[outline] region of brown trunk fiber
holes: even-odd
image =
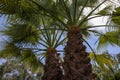
[[[61,65],[59,62],[59,57],[56,50],[54,49],[48,49],[46,55],[46,60],[44,70],[44,74],[42,78],[42,80],[62,80],[62,71],[60,67]]]
[[[92,67],[90,63],[90,58],[88,58],[88,54],[89,55],[85,50],[87,48],[83,45],[82,36],[80,33],[80,29],[78,27],[74,27],[68,32],[67,39],[68,37],[68,41],[65,47],[65,51],[64,64],[64,68],[65,80],[96,80],[94,79],[95,77],[94,73],[93,75],[92,72]]]

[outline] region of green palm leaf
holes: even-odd
[[[96,56],[94,56],[94,53],[90,53],[89,57],[94,61],[95,61],[99,64],[97,65],[101,67],[100,68],[104,70],[109,69],[110,66],[111,68],[114,64],[114,60],[109,56],[110,55],[105,53],[101,54],[96,54]]]
[[[0,55],[3,57],[7,58],[12,57],[21,57],[21,53],[20,50],[22,50],[13,43],[11,43],[7,42],[5,46],[2,50],[1,52],[0,50]]]
[[[38,42],[39,38],[39,31],[38,33],[37,28],[32,25],[22,24],[14,24],[10,26],[7,26],[7,29],[3,31],[5,35],[9,36],[10,38],[10,40],[11,38],[13,42],[27,43],[36,44],[34,43]]]
[[[102,46],[110,44],[113,45],[114,44],[120,46],[120,35],[119,37],[120,32],[118,31],[111,31],[113,32],[108,32],[104,34],[101,34],[99,38],[98,49],[104,47]]]
[[[36,71],[42,71],[43,69],[43,64],[38,60],[36,56],[33,52],[32,50],[23,50],[21,54],[22,56],[21,61],[25,63],[23,64],[26,64],[33,72]]]
[[[111,18],[114,23],[120,25],[120,15],[119,17],[120,11],[120,7],[116,7],[118,8],[115,8],[115,10],[112,15]]]

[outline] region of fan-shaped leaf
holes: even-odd
[[[18,47],[13,43],[6,43],[5,48],[4,46],[3,50],[0,51],[0,55],[3,57],[21,57],[21,52],[19,47]]]
[[[118,45],[119,47],[120,45],[120,34],[119,36],[120,32],[118,31],[111,31],[113,32],[108,32],[104,34],[101,34],[99,38],[98,49],[103,47],[104,45],[108,45],[108,43],[113,45],[114,44]]]
[[[33,25],[21,24],[13,24],[12,26],[8,26],[6,30],[4,30],[4,34],[8,36],[12,39],[13,42],[18,42],[19,43],[20,42],[27,43],[36,44],[34,43],[38,42],[39,38],[39,33],[36,28],[37,27],[31,26]]]
[[[107,54],[106,53],[100,54],[96,54],[96,56],[94,56],[94,53],[90,53],[89,57],[93,60],[96,61],[101,68],[102,69],[104,70],[110,67],[112,67],[113,63],[114,65],[114,60]]]
[[[41,71],[43,68],[43,64],[37,60],[37,58],[33,52],[31,51],[33,50],[23,50],[22,53],[22,57],[21,61],[25,63],[28,67],[30,67],[33,72],[39,70]]]

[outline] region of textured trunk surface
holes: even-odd
[[[64,64],[64,72],[65,76],[64,80],[95,80],[94,77],[95,79],[95,74],[92,74],[92,67],[90,63],[90,58],[88,58],[88,54],[89,55],[85,50],[86,50],[86,47],[83,45],[82,36],[80,33],[80,29],[77,27],[73,27],[75,28],[71,28],[71,29],[68,33],[67,35],[68,41],[65,47],[65,51]]]
[[[61,66],[59,62],[59,57],[56,50],[54,49],[48,49],[46,55],[46,60],[44,70],[44,74],[42,78],[42,80],[62,80],[62,71],[60,67]]]

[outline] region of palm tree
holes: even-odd
[[[61,31],[54,29],[53,30],[49,28],[50,26],[47,24],[46,26],[45,24],[44,20],[45,21],[42,17],[43,27],[45,28],[42,28],[47,30],[40,30],[42,34],[41,37],[41,41],[39,42],[42,46],[46,48],[45,60],[44,73],[42,79],[43,80],[62,80],[63,78],[62,64],[61,60],[60,55],[58,52],[57,47],[61,45],[66,39],[67,38],[62,38],[62,36],[64,32],[65,31]],[[54,24],[52,27],[55,27]]]
[[[17,47],[23,50],[23,55],[20,55],[21,54],[19,50],[18,55],[14,54],[18,57],[22,56],[23,58],[21,59],[26,61],[26,58],[29,58],[28,61],[29,59],[28,64],[29,62],[30,64],[35,60],[29,60],[30,59],[33,58],[35,58],[35,53],[32,51],[37,50],[38,50],[36,54],[38,54],[38,51],[45,51],[46,55],[45,67],[44,72],[44,77],[43,75],[42,80],[62,80],[62,72],[60,67],[59,58],[58,54],[57,53],[56,47],[60,45],[65,39],[61,40],[61,37],[63,33],[63,30],[60,34],[59,36],[58,31],[54,30],[50,31],[41,31],[41,28],[39,28],[40,24],[39,26],[40,17],[39,16],[38,18],[39,14],[34,14],[38,11],[33,12],[34,7],[30,7],[33,5],[29,3],[26,3],[26,0],[24,4],[21,4],[25,1],[12,2],[12,3],[8,1],[7,5],[6,6],[7,12],[0,13],[3,14],[7,14],[9,16],[13,16],[9,18],[10,22],[12,25],[11,27],[7,27],[9,28],[3,32],[12,39],[11,43],[12,42],[15,48],[15,51],[17,52],[15,43],[16,45],[17,43]],[[38,46],[41,46],[42,44],[42,46],[47,49],[31,48],[32,47],[35,47],[36,43],[41,45]],[[6,51],[10,51],[9,47],[7,47],[0,53],[5,53]],[[15,7],[18,9],[12,10],[7,7],[12,7],[11,8]],[[1,1],[1,4],[5,5],[6,2],[5,1]],[[5,8],[0,8],[4,11]],[[30,15],[25,15],[26,12],[26,14],[28,13]],[[15,6],[16,2],[18,6]],[[45,27],[45,25],[43,22],[44,27]],[[25,48],[24,45],[27,45]],[[32,8],[32,12],[30,12],[31,10]],[[53,34],[52,32],[54,32],[54,36]],[[42,18],[42,23],[43,21],[43,19]],[[17,35],[14,34],[18,33],[17,34]],[[37,61],[35,61],[35,62],[39,62]],[[36,64],[32,64],[33,65],[35,65]],[[37,67],[39,67],[38,64]],[[31,46],[30,48],[29,45]],[[8,57],[10,56],[9,54]],[[42,54],[41,56],[43,57]],[[4,7],[3,5],[2,7]],[[15,25],[14,23],[15,21]],[[30,49],[32,50],[29,50]]]
[[[18,13],[13,13],[12,17],[9,18],[10,23],[9,21],[10,26],[5,26],[8,28],[2,32],[9,37],[9,41],[6,45],[4,49],[2,50],[1,55],[5,57],[11,57],[9,56],[15,57],[19,57],[23,62],[27,62],[28,63],[37,69],[38,68],[40,67],[39,64],[41,65],[41,61],[40,64],[36,58],[36,56],[39,57],[43,58],[45,57],[46,59],[44,69],[44,74],[42,78],[42,80],[62,80],[62,72],[60,60],[59,54],[57,54],[57,50],[56,49],[59,45],[63,43],[66,38],[61,39],[62,36],[64,31],[60,31],[55,29],[50,29],[48,28],[50,27],[46,27],[46,24],[44,22],[43,17],[41,17],[41,16],[37,14],[37,16],[31,13],[28,13],[34,16],[32,17],[26,15],[25,17],[27,18],[24,18],[25,13],[18,15],[16,14]],[[38,26],[39,21],[34,24],[33,23],[34,20],[31,19],[39,20],[40,16],[41,18],[41,24]],[[39,52],[46,53],[45,55],[40,54],[38,55]],[[47,24],[47,26],[50,26],[48,23]],[[45,48],[46,49],[41,49],[41,48]],[[47,18],[44,17],[46,20]],[[36,64],[31,64],[34,63]],[[4,52],[4,56],[3,54]],[[40,47],[41,46],[43,47]],[[43,64],[42,65],[43,67]],[[51,74],[52,73],[54,74]]]
[[[64,50],[65,50],[64,64],[63,65],[65,78],[63,79],[68,80],[80,80],[78,79],[87,80],[92,80],[96,77],[95,76],[92,72],[92,67],[90,63],[90,58],[88,58],[88,54],[89,55],[86,51],[86,47],[83,45],[83,41],[87,43],[89,45],[83,37],[84,34],[90,32],[92,32],[99,35],[100,36],[100,40],[99,43],[105,39],[105,40],[107,39],[112,43],[116,43],[116,41],[112,41],[104,36],[106,35],[94,30],[88,30],[91,28],[105,26],[109,27],[106,25],[89,26],[88,22],[89,20],[97,17],[106,16],[109,11],[105,11],[107,10],[111,8],[112,7],[106,7],[102,10],[98,10],[99,7],[105,3],[109,1],[110,0],[104,0],[101,2],[100,2],[96,0],[71,0],[50,0],[38,1],[40,0],[34,1],[29,1],[25,0],[30,3],[28,3],[24,6],[20,7],[22,6],[15,7],[17,9],[10,9],[14,7],[13,5],[12,7],[10,2],[10,4],[6,3],[6,1],[2,0],[1,1],[2,6],[0,7],[1,13],[5,14],[9,14],[9,13],[13,15],[14,14],[20,17],[20,19],[17,19],[16,22],[22,19],[22,21],[25,20],[27,21],[27,23],[31,22],[33,26],[34,22],[38,28],[40,23],[39,19],[34,19],[40,15],[43,15],[48,17],[48,18],[54,21],[54,25],[58,25],[60,26],[59,29],[63,28],[66,32],[67,30],[67,42]],[[52,50],[50,46],[50,49],[47,50],[47,52],[56,52],[55,48],[52,47]],[[84,13],[85,10],[89,10],[89,12],[88,13]],[[32,18],[31,17],[30,19],[31,15],[37,15]],[[26,17],[27,13],[31,13],[31,14]],[[46,61],[50,59],[47,59],[50,57],[46,57]],[[35,6],[31,8],[31,4]],[[55,29],[56,29],[56,27],[52,27]],[[19,11],[21,11],[20,15],[19,12]],[[13,18],[10,19],[14,19],[14,16]],[[46,23],[49,24],[49,22]],[[37,37],[35,40],[36,41]],[[15,2],[14,4],[16,4]],[[20,22],[22,23],[24,22]],[[112,26],[114,26],[113,24]],[[50,63],[49,61],[48,63]],[[47,63],[46,64],[47,66]]]
[[[41,67],[38,65],[38,61],[36,61],[35,54],[38,54],[39,51],[46,51],[43,53],[47,53],[45,54],[46,62],[45,60],[44,77],[43,75],[42,80],[62,80],[62,71],[60,67],[60,65],[61,65],[59,61],[60,57],[58,56],[56,48],[66,39],[61,40],[61,37],[63,33],[63,30],[61,33],[57,31],[55,29],[51,31],[49,31],[49,29],[46,31],[40,29],[43,29],[38,27],[43,25],[46,29],[43,19],[40,20],[42,21],[41,25],[39,23],[40,19],[38,18],[42,17],[38,14],[39,13],[35,14],[37,12],[31,11],[35,8],[36,9],[38,8],[32,7],[34,8],[30,7],[33,5],[30,3],[26,3],[23,5],[24,4],[20,4],[24,2],[25,1],[12,2],[12,3],[8,1],[7,5],[8,5],[6,9],[2,7],[4,7],[3,5],[0,9],[4,11],[3,14],[6,14],[11,17],[9,19],[11,26],[12,27],[9,27],[4,31],[5,35],[10,36],[11,40],[12,38],[11,45],[14,46],[9,49],[9,46],[6,45],[6,46],[1,53],[6,53],[7,50],[7,56],[14,54],[16,54],[12,56],[18,57],[22,56],[22,61],[26,61],[25,62],[28,60],[28,63],[31,65],[35,65],[32,67],[37,67],[35,68]],[[41,46],[42,46],[47,49],[45,49],[37,48],[36,45]],[[12,7],[19,7],[13,11],[9,8],[8,7],[14,8]],[[1,1],[1,4],[5,5],[6,3],[3,1]],[[37,62],[37,66],[36,64],[32,64],[30,63],[34,63],[35,62],[33,61]],[[20,3],[16,6],[15,5],[16,3]],[[13,48],[16,51],[15,53],[13,50]],[[40,56],[44,57],[44,56],[40,54]],[[32,57],[34,60],[31,60]],[[34,52],[32,51],[36,51],[36,53]],[[19,8],[19,12],[18,10]],[[29,16],[28,14],[29,12]],[[58,34],[60,33],[60,35]],[[18,52],[17,50],[18,48]],[[10,51],[11,49],[11,53]],[[9,51],[9,55],[8,53]],[[27,57],[28,59],[26,59]],[[33,24],[34,23],[36,24]],[[35,48],[32,48],[33,47]]]
[[[83,41],[85,41],[82,36],[84,35],[85,31],[88,31],[96,33],[100,35],[103,35],[98,32],[93,30],[88,30],[91,28],[97,27],[101,27],[102,25],[98,26],[91,26],[91,27],[87,25],[88,21],[93,18],[104,16],[107,12],[104,11],[109,8],[110,10],[110,7],[106,7],[102,10],[101,11],[97,11],[99,7],[108,1],[109,0],[104,0],[100,2],[96,0],[84,0],[86,1],[80,0],[56,0],[52,8],[48,5],[50,7],[46,7],[40,3],[33,1],[33,3],[34,3],[38,6],[40,10],[44,10],[49,16],[55,19],[58,24],[61,24],[66,28],[67,32],[67,41],[66,45],[64,49],[65,50],[64,65],[65,80],[80,80],[78,79],[86,80],[91,80],[95,79],[95,75],[93,74],[92,73],[92,67],[90,63],[90,59],[88,57],[89,54],[86,52],[86,48],[83,44]],[[87,15],[85,14],[84,13],[85,8],[86,9],[90,9]],[[108,25],[104,25],[105,26],[109,27],[108,26]],[[104,13],[104,15],[100,15]],[[46,4],[47,2],[47,0],[46,0]],[[101,39],[99,42],[100,43]],[[114,41],[113,43],[115,43]],[[82,3],[84,4],[81,4]]]
[[[9,42],[7,42],[4,49],[0,52],[1,56],[6,57],[16,57],[26,64],[29,64],[27,65],[34,68],[31,68],[36,70],[34,71],[36,71],[43,66],[44,62],[42,62],[43,59],[47,60],[45,62],[44,71],[44,75],[42,79],[43,80],[62,80],[62,75],[61,60],[59,54],[57,52],[56,48],[65,41],[66,38],[61,39],[61,38],[63,34],[63,30],[62,32],[54,29],[52,30],[37,30],[38,32],[32,30],[35,30],[35,28],[28,25],[18,24],[10,26],[8,26],[8,27],[5,31],[4,29],[4,34],[10,37]],[[54,74],[51,74],[52,73]]]

